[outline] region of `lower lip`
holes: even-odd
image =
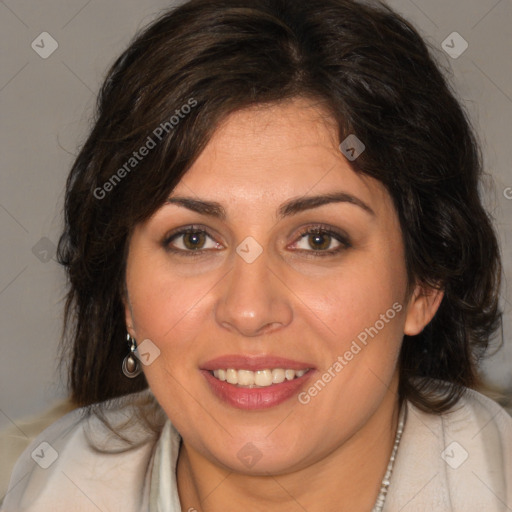
[[[225,381],[221,381],[215,377],[207,370],[201,370],[214,394],[222,400],[232,406],[239,409],[250,410],[267,409],[279,405],[296,394],[299,390],[311,376],[314,371],[310,370],[301,377],[297,377],[292,380],[266,387],[254,388],[244,388],[233,385]]]

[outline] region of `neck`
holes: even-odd
[[[357,433],[326,456],[312,464],[292,473],[262,476],[245,475],[229,471],[209,461],[183,441],[177,465],[177,479],[179,495],[183,510],[199,510],[203,512],[216,512],[227,509],[232,510],[258,506],[258,509],[274,512],[285,510],[307,510],[311,512],[324,512],[328,511],[345,512],[356,510],[370,512],[377,498],[393,447],[398,422],[399,406],[395,385],[390,390],[377,410]]]

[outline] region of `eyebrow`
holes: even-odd
[[[358,207],[370,215],[375,216],[375,212],[362,200],[350,194],[343,192],[337,192],[315,196],[302,197],[285,202],[278,210],[278,219],[280,219],[308,210],[320,207],[327,204],[338,203],[347,203]],[[202,200],[186,197],[171,197],[167,199],[167,203],[171,204],[175,204],[201,214],[225,220],[227,216],[226,211],[220,203],[212,201]]]

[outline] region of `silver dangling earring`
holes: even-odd
[[[127,341],[130,349],[130,353],[124,358],[122,365],[122,370],[125,376],[129,378],[134,378],[138,376],[142,372],[142,368],[139,361],[135,355],[136,345],[135,339],[134,339],[129,335],[131,334],[127,334]]]

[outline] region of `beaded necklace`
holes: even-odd
[[[406,410],[407,412],[405,401],[400,411],[398,427],[397,428],[394,444],[391,456],[389,460],[386,472],[381,484],[380,491],[374,506],[371,512],[382,512],[390,483],[391,475],[398,448],[402,435],[405,423],[406,415]]]

